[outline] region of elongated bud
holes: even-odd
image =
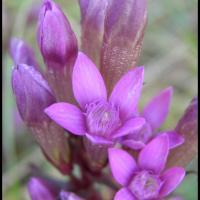
[[[34,68],[25,64],[21,64],[16,66],[13,70],[12,77],[12,85],[13,89],[16,99],[17,106],[20,114],[23,120],[26,124],[32,131],[34,137],[37,142],[40,146],[45,155],[49,161],[63,173],[67,173],[71,170],[70,159],[70,151],[68,142],[67,138],[64,134],[64,129],[63,129],[57,125],[44,114],[44,109],[54,103],[55,103],[55,99],[47,83],[40,73]]]
[[[71,192],[61,191],[59,195],[59,200],[84,200],[84,199]]]
[[[57,188],[51,184],[41,178],[36,177],[32,177],[29,181],[28,184],[28,188],[29,194],[32,200],[40,200],[44,199],[49,200],[55,200],[59,192],[58,188]]]
[[[33,126],[39,124],[43,121],[48,120],[47,116],[44,114],[43,110],[48,106],[54,103],[55,102],[55,98],[52,93],[47,83],[44,79],[41,74],[32,67],[25,64],[20,64],[15,67],[14,68],[12,74],[12,83],[13,91],[16,97],[16,101],[19,112],[22,118],[26,123],[29,126]]]
[[[25,64],[33,66],[38,69],[38,64],[35,58],[35,56],[32,48],[27,45],[23,40],[16,38],[12,38],[10,44],[10,53],[12,58],[15,65],[20,64]]]
[[[197,126],[198,126],[197,117],[198,119],[197,113],[198,101],[196,97],[195,97],[187,108],[184,114],[180,120],[179,121],[176,127],[176,132],[180,134],[184,137],[185,141],[183,144],[176,148],[172,150],[168,158],[167,166],[170,167],[175,165],[177,166],[181,166],[185,167],[186,166],[194,159],[197,154],[198,150],[197,148],[198,140]]]
[[[126,71],[135,66],[140,53],[143,39],[144,31],[146,25],[147,17],[146,4],[146,0],[126,0],[128,1],[120,0],[111,0],[106,11],[104,32],[103,43],[101,54],[101,65],[100,69],[103,75],[107,88],[110,93],[115,84]]]
[[[83,52],[91,58],[98,68],[99,66],[100,68],[100,53],[102,44],[104,28],[104,24],[105,14],[108,2],[108,0],[79,0],[79,2],[81,13],[81,34],[82,32],[81,39],[81,47]]]
[[[78,49],[77,45],[77,41],[75,36],[67,19],[59,7],[51,0],[45,0],[41,8],[39,20],[38,25],[37,38],[40,49],[44,60],[48,68],[47,71],[47,75],[48,81],[56,96],[57,100],[72,102],[73,94],[71,84],[71,76],[72,70],[77,54]]]
[[[42,6],[40,13],[40,15],[38,27],[38,33],[37,37],[39,46],[45,62],[49,68],[62,67],[63,67],[69,63],[70,61],[74,62],[77,54],[77,41],[75,36],[67,19],[57,4],[56,4],[51,0],[45,0]]]

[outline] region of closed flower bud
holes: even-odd
[[[38,64],[35,58],[34,52],[33,51],[24,41],[17,38],[12,38],[10,44],[10,53],[13,61],[15,65],[21,64],[25,64],[33,66],[36,68],[38,68]]]
[[[49,68],[62,67],[63,67],[73,61],[74,62],[76,57],[77,51],[77,41],[75,36],[67,19],[57,4],[56,4],[51,0],[45,0],[42,6],[40,13],[40,15],[38,27],[38,33],[37,37],[40,49],[43,56],[45,62]]]
[[[71,84],[71,75],[73,67],[77,54],[78,49],[77,45],[77,41],[74,32],[73,32],[69,23],[67,19],[59,7],[51,0],[45,0],[42,6],[40,11],[40,15],[38,25],[37,37],[39,46],[44,60],[47,67],[46,76],[51,87],[55,95],[57,100],[62,101],[66,101],[73,102],[73,94]]]
[[[146,5],[146,0],[126,0],[128,1],[120,0],[110,0],[106,12],[104,30],[103,44],[101,54],[101,64],[100,68],[110,94],[113,87],[123,74],[127,72],[129,69],[134,67],[139,56],[141,49],[145,27],[146,27],[147,16]]]
[[[196,97],[192,99],[192,100],[179,121],[176,127],[176,132],[180,134],[180,135],[184,137],[185,141],[181,146],[174,149],[172,151],[168,159],[168,163],[167,163],[169,167],[173,165],[186,166],[194,159],[197,154],[198,150],[197,148],[198,142],[198,117],[197,113],[198,109],[198,102],[197,97]]]
[[[15,67],[14,68],[12,74],[12,85],[14,93],[16,97],[16,101],[19,112],[22,118],[28,126],[33,126],[42,122],[43,121],[48,119],[46,115],[44,114],[43,110],[48,106],[54,103],[55,99],[47,83],[39,72],[34,69],[34,67],[26,65],[27,64],[20,64]]]
[[[45,180],[37,177],[33,177],[29,180],[28,187],[28,191],[31,198],[31,200],[40,200],[44,199],[49,200],[55,200],[57,196],[59,191],[56,187],[49,183]]]
[[[21,116],[23,120],[26,124],[32,131],[34,137],[37,142],[40,146],[43,152],[49,161],[63,173],[69,173],[71,168],[70,161],[70,151],[68,142],[67,138],[64,134],[64,130],[53,122],[44,112],[44,109],[55,102],[55,99],[46,81],[38,71],[34,68],[25,64],[21,64],[16,66],[13,70],[12,77],[12,85],[13,89],[16,99],[18,109]]]
[[[108,0],[79,0],[81,15],[81,47],[83,52],[90,57],[93,62],[98,66],[96,67],[100,67],[100,54],[102,43],[103,38],[104,26],[105,14],[108,3]]]

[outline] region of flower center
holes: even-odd
[[[99,101],[88,104],[86,107],[86,120],[87,124],[88,132],[93,135],[96,135],[104,137],[109,138],[109,137],[113,131],[115,131],[121,124],[121,122],[119,116],[119,109],[110,103],[103,101]]]
[[[155,176],[146,171],[142,171],[138,173],[133,177],[133,178],[130,184],[129,183],[129,187],[134,196],[139,200],[148,200],[154,198],[155,198],[158,196],[160,187],[161,185],[161,181]]]

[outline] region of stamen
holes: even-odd
[[[109,138],[109,137],[113,131],[115,131],[121,124],[121,122],[119,116],[119,109],[113,105],[107,102],[103,101],[96,101],[98,102],[94,102],[86,106],[86,119],[88,131],[91,134],[100,136],[104,137]]]
[[[142,172],[137,173],[133,178],[129,186],[130,189],[134,196],[139,200],[149,200],[157,197],[159,193],[159,190],[161,186],[161,181],[155,176],[146,171],[142,171]]]

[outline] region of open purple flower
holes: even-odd
[[[180,184],[183,179],[185,174],[185,170],[180,167],[173,167],[162,172],[165,166],[169,150],[169,137],[164,133],[161,137],[157,137],[147,144],[139,154],[137,164],[133,157],[123,150],[114,148],[109,148],[109,161],[112,173],[115,179],[119,184],[123,186],[116,194],[114,199],[117,200],[156,200],[161,199],[169,194]]]
[[[173,91],[173,87],[168,87],[160,92],[160,93],[152,98],[147,104],[144,108],[140,115],[145,118],[146,122],[146,123],[143,127],[143,128],[124,137],[122,139],[121,143],[126,146],[133,149],[138,150],[144,147],[146,143],[150,141],[150,139],[151,139],[156,136],[165,133],[168,135],[169,139],[169,147],[172,148],[176,147],[180,145],[184,142],[184,138],[175,131],[174,130],[166,131],[159,132],[158,129],[161,127],[165,120],[169,112],[170,104],[172,96]]]
[[[121,78],[121,79],[115,86],[108,100],[107,97],[107,93],[102,76],[101,75],[97,68],[87,56],[80,52],[78,55],[74,68],[72,76],[72,82],[74,95],[80,107],[75,106],[68,103],[56,103],[45,109],[46,114],[61,126],[76,135],[86,136],[93,144],[112,144],[115,139],[125,135],[131,131],[137,131],[143,126],[145,122],[144,118],[134,116],[136,115],[135,111],[140,95],[142,87],[144,70],[143,67],[139,67],[129,72]]]

